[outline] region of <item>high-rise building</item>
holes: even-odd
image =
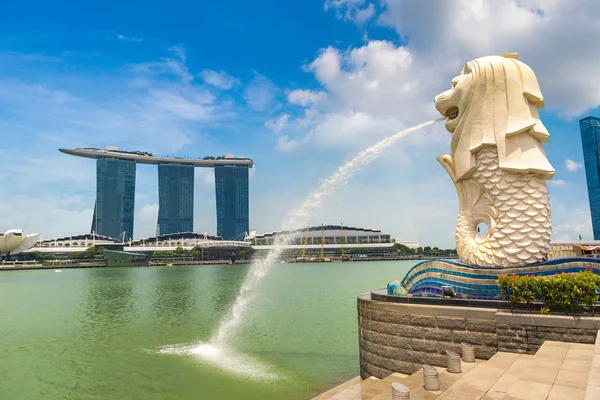
[[[248,166],[227,165],[215,166],[215,184],[217,216],[217,235],[226,240],[244,240],[245,233],[249,232],[249,171]]]
[[[96,200],[92,225],[92,232],[114,238],[122,238],[126,241],[133,238],[133,231],[136,167],[135,161],[110,158],[97,158]]]
[[[158,164],[159,201],[158,224],[158,235],[185,232],[193,232],[194,181],[194,166],[181,164],[168,163]]]
[[[157,223],[157,235],[189,232],[193,232],[194,168],[215,168],[215,176],[218,235],[225,239],[245,240],[244,233],[249,232],[249,211],[248,168],[253,168],[253,160],[249,158],[236,158],[232,153],[217,157],[206,156],[202,158],[168,157],[155,156],[145,151],[124,151],[115,146],[107,146],[106,149],[92,148],[58,149],[65,154],[97,160],[97,193],[92,224],[92,232],[113,238],[128,240],[133,237],[136,164],[157,165],[159,170],[159,213]]]
[[[590,116],[579,121],[581,134],[588,193],[592,222],[594,240],[600,240],[600,118]]]

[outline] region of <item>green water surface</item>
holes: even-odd
[[[198,357],[173,354],[161,354],[159,350],[170,346],[189,345],[208,341],[224,315],[228,314],[249,266],[196,266],[174,267],[71,269],[58,273],[51,270],[37,271],[0,271],[0,400],[132,400],[203,399],[212,400],[247,399],[276,400],[307,399],[334,383],[358,375],[356,296],[362,293],[385,286],[388,281],[402,278],[414,261],[389,261],[274,265],[260,284],[244,318],[244,324],[231,335],[229,349],[257,362],[243,368],[267,369],[275,375],[275,379],[263,379],[235,373],[235,365],[226,370]]]

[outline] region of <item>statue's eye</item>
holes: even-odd
[[[453,88],[457,85],[460,80],[460,76],[458,77],[454,77],[456,78],[452,79],[451,83],[451,87]]]

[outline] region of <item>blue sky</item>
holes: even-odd
[[[595,0],[581,1],[528,0],[496,2],[476,1],[313,0],[293,2],[272,1],[172,2],[167,3],[107,1],[90,6],[81,2],[3,2],[0,26],[0,230],[19,227],[48,237],[89,232],[95,191],[95,163],[58,153],[58,147],[103,147],[110,145],[168,155],[200,156],[230,153],[254,158],[256,167],[251,174],[251,227],[263,232],[278,229],[287,213],[340,164],[365,147],[404,128],[437,117],[432,98],[449,87],[449,83],[467,61],[480,56],[518,51],[521,59],[535,70],[547,104],[542,116],[552,138],[545,151],[558,174],[550,185],[555,239],[592,238],[578,121],[583,116],[600,114],[600,47],[599,6]],[[452,248],[458,204],[454,187],[434,157],[449,150],[450,134],[439,124],[406,137],[372,165],[367,166],[310,218],[313,224],[336,223],[382,229],[397,238]],[[140,165],[137,178],[135,237],[151,236],[155,231],[158,198],[156,168]],[[216,232],[213,171],[196,169],[195,230]]]

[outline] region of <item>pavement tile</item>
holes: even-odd
[[[600,386],[588,386],[586,392],[585,400],[596,400],[600,399]]]
[[[564,370],[560,370],[557,375],[553,385],[557,386],[561,386],[574,388],[585,389],[587,385],[588,379],[588,373],[577,371]]]
[[[588,384],[589,386],[593,386],[600,387],[600,368],[596,367],[592,367],[590,371],[588,380]]]
[[[360,376],[357,376],[323,393],[318,396],[313,398],[312,400],[329,400],[333,396],[345,390],[359,382],[363,381]]]
[[[569,387],[565,386],[556,385],[552,387],[552,388],[546,400],[585,400],[585,389]]]
[[[593,358],[594,352],[593,346],[589,348],[571,348],[568,352],[565,358],[565,360],[572,360],[570,359],[579,360],[584,360],[589,361]]]
[[[558,369],[554,368],[529,366],[530,367],[523,371],[519,379],[522,381],[529,382],[539,383],[552,385],[553,384],[558,372]]]
[[[361,391],[353,389],[347,389],[337,394],[330,400],[372,400],[376,395],[363,393]]]
[[[566,358],[560,368],[561,371],[564,370],[583,372],[589,372],[591,365],[591,360],[587,361],[581,360],[568,360]]]
[[[525,355],[521,355],[506,371],[490,389],[486,394],[490,399],[502,399],[516,381],[517,382],[522,375],[524,371],[532,360],[533,356]]]
[[[507,394],[503,399],[528,400],[546,400],[547,397],[552,387],[551,384],[540,383],[524,381],[516,382],[511,388]]]

